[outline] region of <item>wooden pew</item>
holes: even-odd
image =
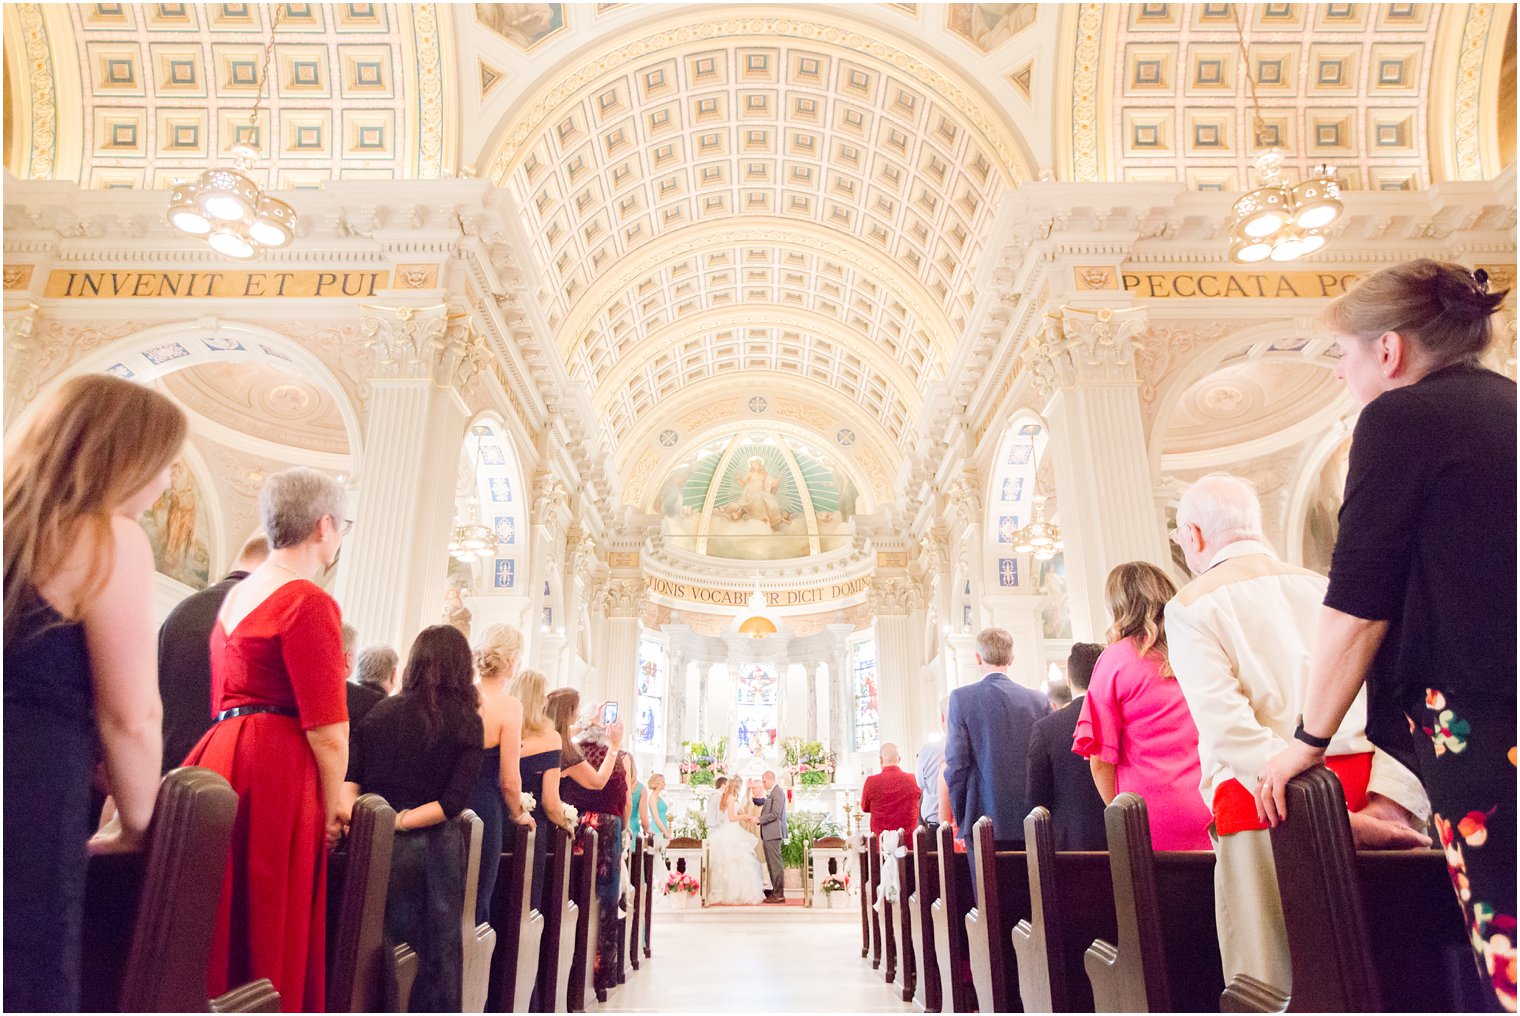
[[[1085,960],[1097,1012],[1193,1012],[1218,1010],[1223,984],[1214,912],[1213,851],[1152,852],[1146,803],[1136,794],[1127,792],[1119,795],[1105,811],[1118,946],[1100,938],[1088,949]]]
[[[542,898],[545,906],[539,969],[536,981],[534,1012],[566,1012],[566,989],[579,919],[579,907],[570,897],[572,841],[568,833],[560,826],[549,826],[546,847],[548,853]]]
[[[1016,1012],[1021,1008],[1017,962],[1012,943],[1013,926],[1030,913],[1027,865],[1024,850],[998,849],[991,820],[985,816],[974,824],[976,874],[974,880],[975,905],[964,917],[973,979],[980,1012]]]
[[[186,767],[172,771],[162,779],[143,853],[91,857],[87,875],[83,943],[82,1011],[101,1010],[135,1012],[279,1012],[281,999],[267,978],[236,988],[214,999],[208,999],[207,976],[212,940],[238,803],[237,794],[221,776],[205,768]]]
[[[1114,941],[1117,934],[1108,852],[1056,852],[1052,817],[1045,807],[1036,807],[1025,820],[1025,838],[1029,876],[1030,918],[1016,924],[1012,936],[1019,972],[1019,991],[1025,1012],[1094,1012],[1092,988],[1082,965],[1087,948],[1097,939]]]
[[[630,885],[628,897],[631,902],[625,923],[625,940],[627,962],[635,972],[640,968],[640,942],[643,926],[643,910],[648,905],[649,891],[645,878],[644,854],[649,848],[646,834],[634,838],[630,854],[628,868]]]
[[[880,954],[883,961],[883,974],[885,982],[890,985],[896,984],[898,962],[895,920],[897,906],[885,896],[882,890],[883,865],[887,863],[882,856],[880,835],[873,833],[871,837],[872,853],[871,859],[872,893],[874,903],[873,913],[880,939]]]
[[[467,809],[460,816],[464,826],[461,844],[464,853],[465,879],[461,932],[464,955],[462,969],[461,1001],[463,1012],[484,1012],[489,989],[491,961],[496,942],[496,932],[489,923],[476,924],[477,901],[483,834],[483,822],[474,812]]]
[[[965,918],[972,905],[971,873],[966,856],[953,850],[954,839],[949,824],[942,824],[937,828],[938,848],[939,897],[931,906],[934,947],[939,966],[942,1010],[953,1012],[976,1012],[976,993],[971,977],[971,966]]]
[[[871,905],[869,885],[870,881],[869,842],[864,833],[855,843],[861,908],[862,928],[862,958],[870,957],[872,937]]]
[[[912,932],[911,899],[915,888],[914,859],[911,850],[913,841],[904,833],[903,844],[905,848],[903,855],[895,859],[898,874],[899,898],[893,909],[896,924],[895,935],[898,951],[898,977],[896,983],[903,1001],[912,1001],[916,994],[919,961]]]
[[[1479,977],[1441,850],[1355,851],[1341,783],[1325,767],[1316,767],[1291,780],[1286,788],[1287,820],[1271,832],[1292,970],[1291,1001],[1279,987],[1237,976],[1226,993],[1225,1006],[1229,1011],[1479,1011],[1493,1008],[1493,995]]]
[[[864,847],[862,889],[867,901],[867,911],[870,927],[871,952],[870,956],[872,969],[880,969],[886,952],[881,911],[877,904],[880,900],[880,871],[879,840],[875,834],[864,834]]]
[[[384,930],[391,858],[395,832],[395,811],[378,794],[362,794],[354,805],[345,849],[329,855],[328,892],[330,907],[326,995],[328,1012],[379,1012],[386,1003]]]
[[[643,868],[645,884],[647,888],[643,915],[642,950],[644,958],[651,958],[651,945],[652,915],[655,903],[663,888],[655,883],[655,866],[657,850],[651,837],[650,849],[646,850],[643,859]]]
[[[914,831],[912,865],[914,872],[914,886],[905,906],[910,920],[910,936],[916,963],[915,1004],[926,1012],[939,1012],[941,1007],[941,991],[939,967],[934,946],[932,907],[939,897],[939,863],[935,839],[928,829],[921,827]]]
[[[598,836],[595,830],[583,827],[578,830],[573,849],[570,882],[570,896],[578,909],[573,941],[573,952],[569,967],[565,999],[566,1009],[570,1012],[585,1012],[588,998],[593,997],[594,961],[597,948],[597,932],[601,915],[601,907],[596,893],[595,878],[598,848]]]
[[[490,988],[486,1008],[493,1012],[528,1012],[538,967],[545,917],[532,906],[531,889],[535,845],[539,836],[549,837],[547,825],[535,831],[510,821],[504,830],[503,853],[492,906],[493,923],[497,933],[497,946],[492,959]]]

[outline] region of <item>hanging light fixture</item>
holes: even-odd
[[[497,550],[497,537],[495,531],[481,522],[479,497],[474,494],[475,480],[481,465],[481,446],[477,438],[475,472],[472,476],[472,493],[466,500],[453,528],[448,548],[451,556],[460,561],[467,564],[478,558],[494,557]]]
[[[1044,506],[1046,499],[1042,494],[1034,498],[1035,517],[1031,522],[1017,530],[1012,537],[1013,550],[1018,553],[1031,553],[1036,560],[1044,561],[1051,559],[1065,548],[1060,527],[1044,519]]]
[[[1274,144],[1268,144],[1237,3],[1231,7],[1236,24],[1241,59],[1251,99],[1253,139],[1258,150],[1253,162],[1257,186],[1235,201],[1228,233],[1231,260],[1241,263],[1255,263],[1267,260],[1284,263],[1313,253],[1326,245],[1327,239],[1321,231],[1338,219],[1343,210],[1336,170],[1326,162],[1314,165],[1305,181],[1290,187],[1283,175],[1284,151]]]
[[[214,250],[227,257],[242,260],[254,259],[265,250],[284,247],[293,241],[297,224],[295,212],[287,203],[262,191],[248,175],[258,151],[247,144],[237,144],[230,149],[236,168],[215,167],[205,170],[195,182],[178,182],[171,190],[167,218],[172,227],[189,236],[205,239]],[[264,58],[258,94],[248,120],[249,126],[259,131],[258,116],[263,100],[280,11],[276,6]]]

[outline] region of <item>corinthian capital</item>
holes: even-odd
[[[366,345],[375,355],[374,377],[384,379],[433,380],[436,384],[467,390],[490,364],[491,354],[486,340],[464,312],[450,312],[444,304],[425,307],[406,305],[370,305],[360,322]]]
[[[1103,308],[1094,310],[1064,307],[1048,314],[1043,328],[1029,340],[1022,355],[1037,391],[1047,396],[1059,388],[1069,388],[1088,382],[1132,381],[1136,378],[1134,366],[1135,336],[1146,327],[1146,311],[1141,308],[1117,310]]]
[[[534,480],[533,491],[532,522],[538,525],[551,525],[559,509],[568,503],[569,491],[561,481],[551,473],[545,472],[537,475]]]
[[[946,495],[955,513],[957,523],[961,526],[973,525],[982,521],[982,503],[978,479],[973,475],[966,474],[956,479],[946,490]]]
[[[609,617],[636,617],[641,615],[646,605],[647,595],[644,582],[640,579],[610,579],[602,591],[604,613]]]
[[[874,580],[870,597],[871,611],[877,615],[900,615],[909,613],[919,605],[920,599],[917,585],[906,577],[879,577]]]

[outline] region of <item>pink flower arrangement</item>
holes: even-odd
[[[682,893],[688,896],[696,895],[700,888],[698,880],[689,874],[673,872],[668,877],[663,888],[664,893],[668,895],[672,893]]]

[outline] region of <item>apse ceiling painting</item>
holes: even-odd
[[[664,515],[662,529],[668,546],[713,557],[744,560],[783,560],[825,553],[850,545],[854,531],[853,516],[862,509],[860,489],[843,465],[819,448],[796,438],[765,432],[737,434],[703,446],[674,467],[659,489],[653,509]]]

